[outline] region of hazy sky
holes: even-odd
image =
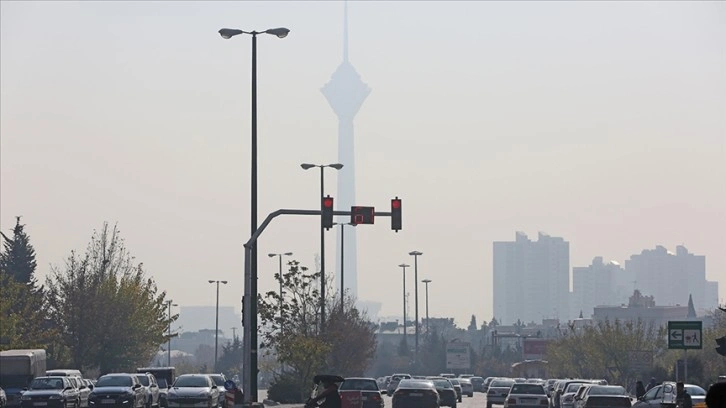
[[[726,2],[349,2],[350,59],[372,91],[356,118],[357,201],[386,212],[393,196],[404,198],[404,231],[392,233],[388,218],[358,228],[359,298],[383,303],[382,316],[401,315],[401,263],[414,261],[407,253],[419,249],[419,279],[430,278],[430,315],[454,317],[464,327],[474,313],[480,322],[492,318],[492,241],[513,240],[518,229],[535,238],[538,230],[570,241],[570,266],[588,266],[594,256],[621,261],[659,244],[674,251],[677,244],[707,258],[707,278],[720,281],[720,299],[726,292]],[[279,208],[317,209],[319,205],[319,173],[300,170],[301,162],[337,162],[337,120],[320,91],[342,59],[343,2],[0,2],[0,228],[7,233],[21,214],[36,250],[41,280],[73,250],[83,251],[92,233],[106,221],[118,223],[130,251],[174,301],[184,306],[214,305],[215,291],[208,279],[229,280],[220,290],[220,304],[238,307],[243,289],[243,243],[249,237],[250,37],[222,40],[216,31],[223,27],[261,30],[282,26],[292,29],[287,39],[263,36],[258,39],[259,217]],[[277,262],[264,254],[290,251],[311,268],[319,248],[318,217],[289,217],[276,219],[259,241],[260,291],[276,289]],[[327,271],[335,271],[335,233],[328,233]],[[326,175],[327,191],[335,196],[335,173]]]

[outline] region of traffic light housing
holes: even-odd
[[[333,227],[333,212],[334,202],[333,197],[327,196],[322,198],[321,209],[321,224],[323,228],[329,229]]]
[[[723,356],[726,356],[726,335],[722,337],[716,339],[716,344],[717,342],[718,346],[716,349],[717,353]]]
[[[397,232],[402,229],[402,200],[396,197],[391,200],[391,229]]]
[[[353,206],[351,209],[351,219],[350,223],[354,225],[363,224],[374,224],[375,212],[374,207]]]

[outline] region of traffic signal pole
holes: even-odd
[[[256,284],[253,287],[252,270],[253,255],[256,247],[257,240],[273,219],[281,215],[322,215],[322,210],[279,209],[269,214],[244,245],[245,250],[244,269],[243,321],[243,362],[242,373],[244,396],[244,406],[250,406],[257,401],[258,391],[257,387],[258,357],[257,327],[256,320],[252,318],[257,316],[258,310],[257,300],[258,296]],[[333,211],[334,216],[350,216],[352,211]],[[392,212],[375,212],[374,216],[385,217],[390,217]]]

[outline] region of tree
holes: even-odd
[[[243,344],[238,335],[235,335],[232,341],[222,346],[222,353],[218,361],[218,366],[221,372],[225,373],[228,378],[231,378],[235,375],[240,375],[240,368],[242,364],[243,350]]]
[[[468,330],[471,331],[476,331],[477,329],[476,317],[472,314],[469,326],[468,325]]]
[[[0,272],[5,278],[9,277],[20,283],[31,284],[35,284],[34,273],[36,268],[35,251],[32,245],[30,244],[28,235],[24,232],[24,225],[20,224],[20,215],[16,219],[16,225],[13,229],[13,237],[9,238],[0,231],[0,233],[4,239],[4,251],[0,252]]]
[[[104,223],[102,229],[94,232],[84,255],[80,256],[73,251],[66,260],[64,268],[52,267],[51,274],[47,279],[49,309],[52,320],[60,330],[63,341],[70,351],[69,364],[82,369],[99,369],[102,374],[114,371],[128,371],[145,364],[156,354],[159,345],[168,342],[167,327],[177,316],[168,317],[164,292],[159,292],[153,279],[146,277],[141,263],[137,264],[127,250],[116,226],[110,229],[108,223]]]

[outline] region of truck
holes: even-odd
[[[5,390],[7,397],[7,407],[19,407],[21,402],[21,396],[35,377],[45,375],[46,369],[46,351],[42,349],[16,349],[10,350],[0,351],[0,387]]]

